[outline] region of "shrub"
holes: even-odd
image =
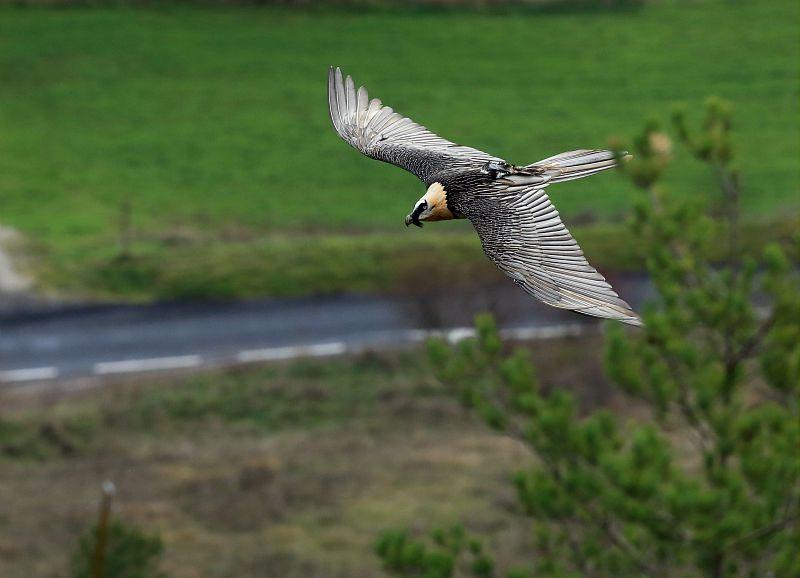
[[[102,578],[163,578],[164,574],[158,570],[158,564],[164,548],[161,538],[157,535],[149,535],[134,527],[130,527],[118,521],[111,521],[108,527],[108,533]],[[72,573],[73,578],[99,578],[91,574],[95,553],[97,529],[93,528],[80,539],[77,550],[73,556]]]

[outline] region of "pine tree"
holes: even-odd
[[[653,413],[649,423],[628,423],[604,410],[580,417],[574,398],[562,390],[543,395],[525,350],[507,354],[490,317],[477,319],[477,338],[452,345],[434,340],[428,348],[438,378],[493,427],[524,442],[532,454],[531,465],[514,478],[523,512],[533,520],[532,555],[527,567],[505,574],[510,577],[789,577],[800,576],[800,294],[798,280],[798,239],[767,247],[758,259],[742,255],[739,211],[741,184],[734,162],[730,106],[713,98],[707,105],[704,123],[692,131],[682,111],[671,119],[677,142],[710,169],[719,185],[719,195],[678,200],[663,185],[662,176],[672,160],[673,140],[652,121],[630,147],[634,157],[621,168],[639,190],[631,227],[658,296],[644,311],[645,328],[637,331],[609,325],[605,355],[607,375],[626,394],[645,403]],[[464,538],[463,530],[452,530],[461,540],[413,540],[405,532],[386,535],[378,548],[387,572],[401,577],[501,576],[477,540]],[[678,443],[689,438],[691,451],[677,451]]]

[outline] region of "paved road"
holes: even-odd
[[[389,348],[420,341],[428,335],[420,326],[414,305],[397,299],[359,296],[276,300],[213,304],[161,304],[146,306],[110,306],[76,307],[0,315],[0,383],[28,382],[253,362],[319,355],[331,355],[372,348]],[[511,337],[529,339],[574,333],[596,325],[591,319],[539,305],[512,286],[497,297],[498,311]],[[451,310],[442,316],[447,336],[454,339],[464,335],[474,313],[486,308],[478,299],[453,297],[445,300]],[[646,280],[634,278],[617,281],[620,289],[635,305],[649,292]]]

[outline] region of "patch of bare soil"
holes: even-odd
[[[13,229],[6,227],[0,225],[0,293],[16,293],[28,290],[32,284],[31,278],[24,274],[16,267],[12,258],[12,254],[14,250],[20,243],[20,235]]]

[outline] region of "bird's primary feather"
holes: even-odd
[[[429,179],[438,172],[454,166],[469,166],[499,159],[473,148],[458,145],[440,137],[426,128],[395,112],[391,107],[383,106],[379,99],[369,100],[367,91],[362,86],[357,92],[350,76],[343,80],[340,68],[330,68],[328,81],[329,109],[332,122],[339,135],[352,146],[369,157],[396,165],[409,171],[429,185],[435,182]]]

